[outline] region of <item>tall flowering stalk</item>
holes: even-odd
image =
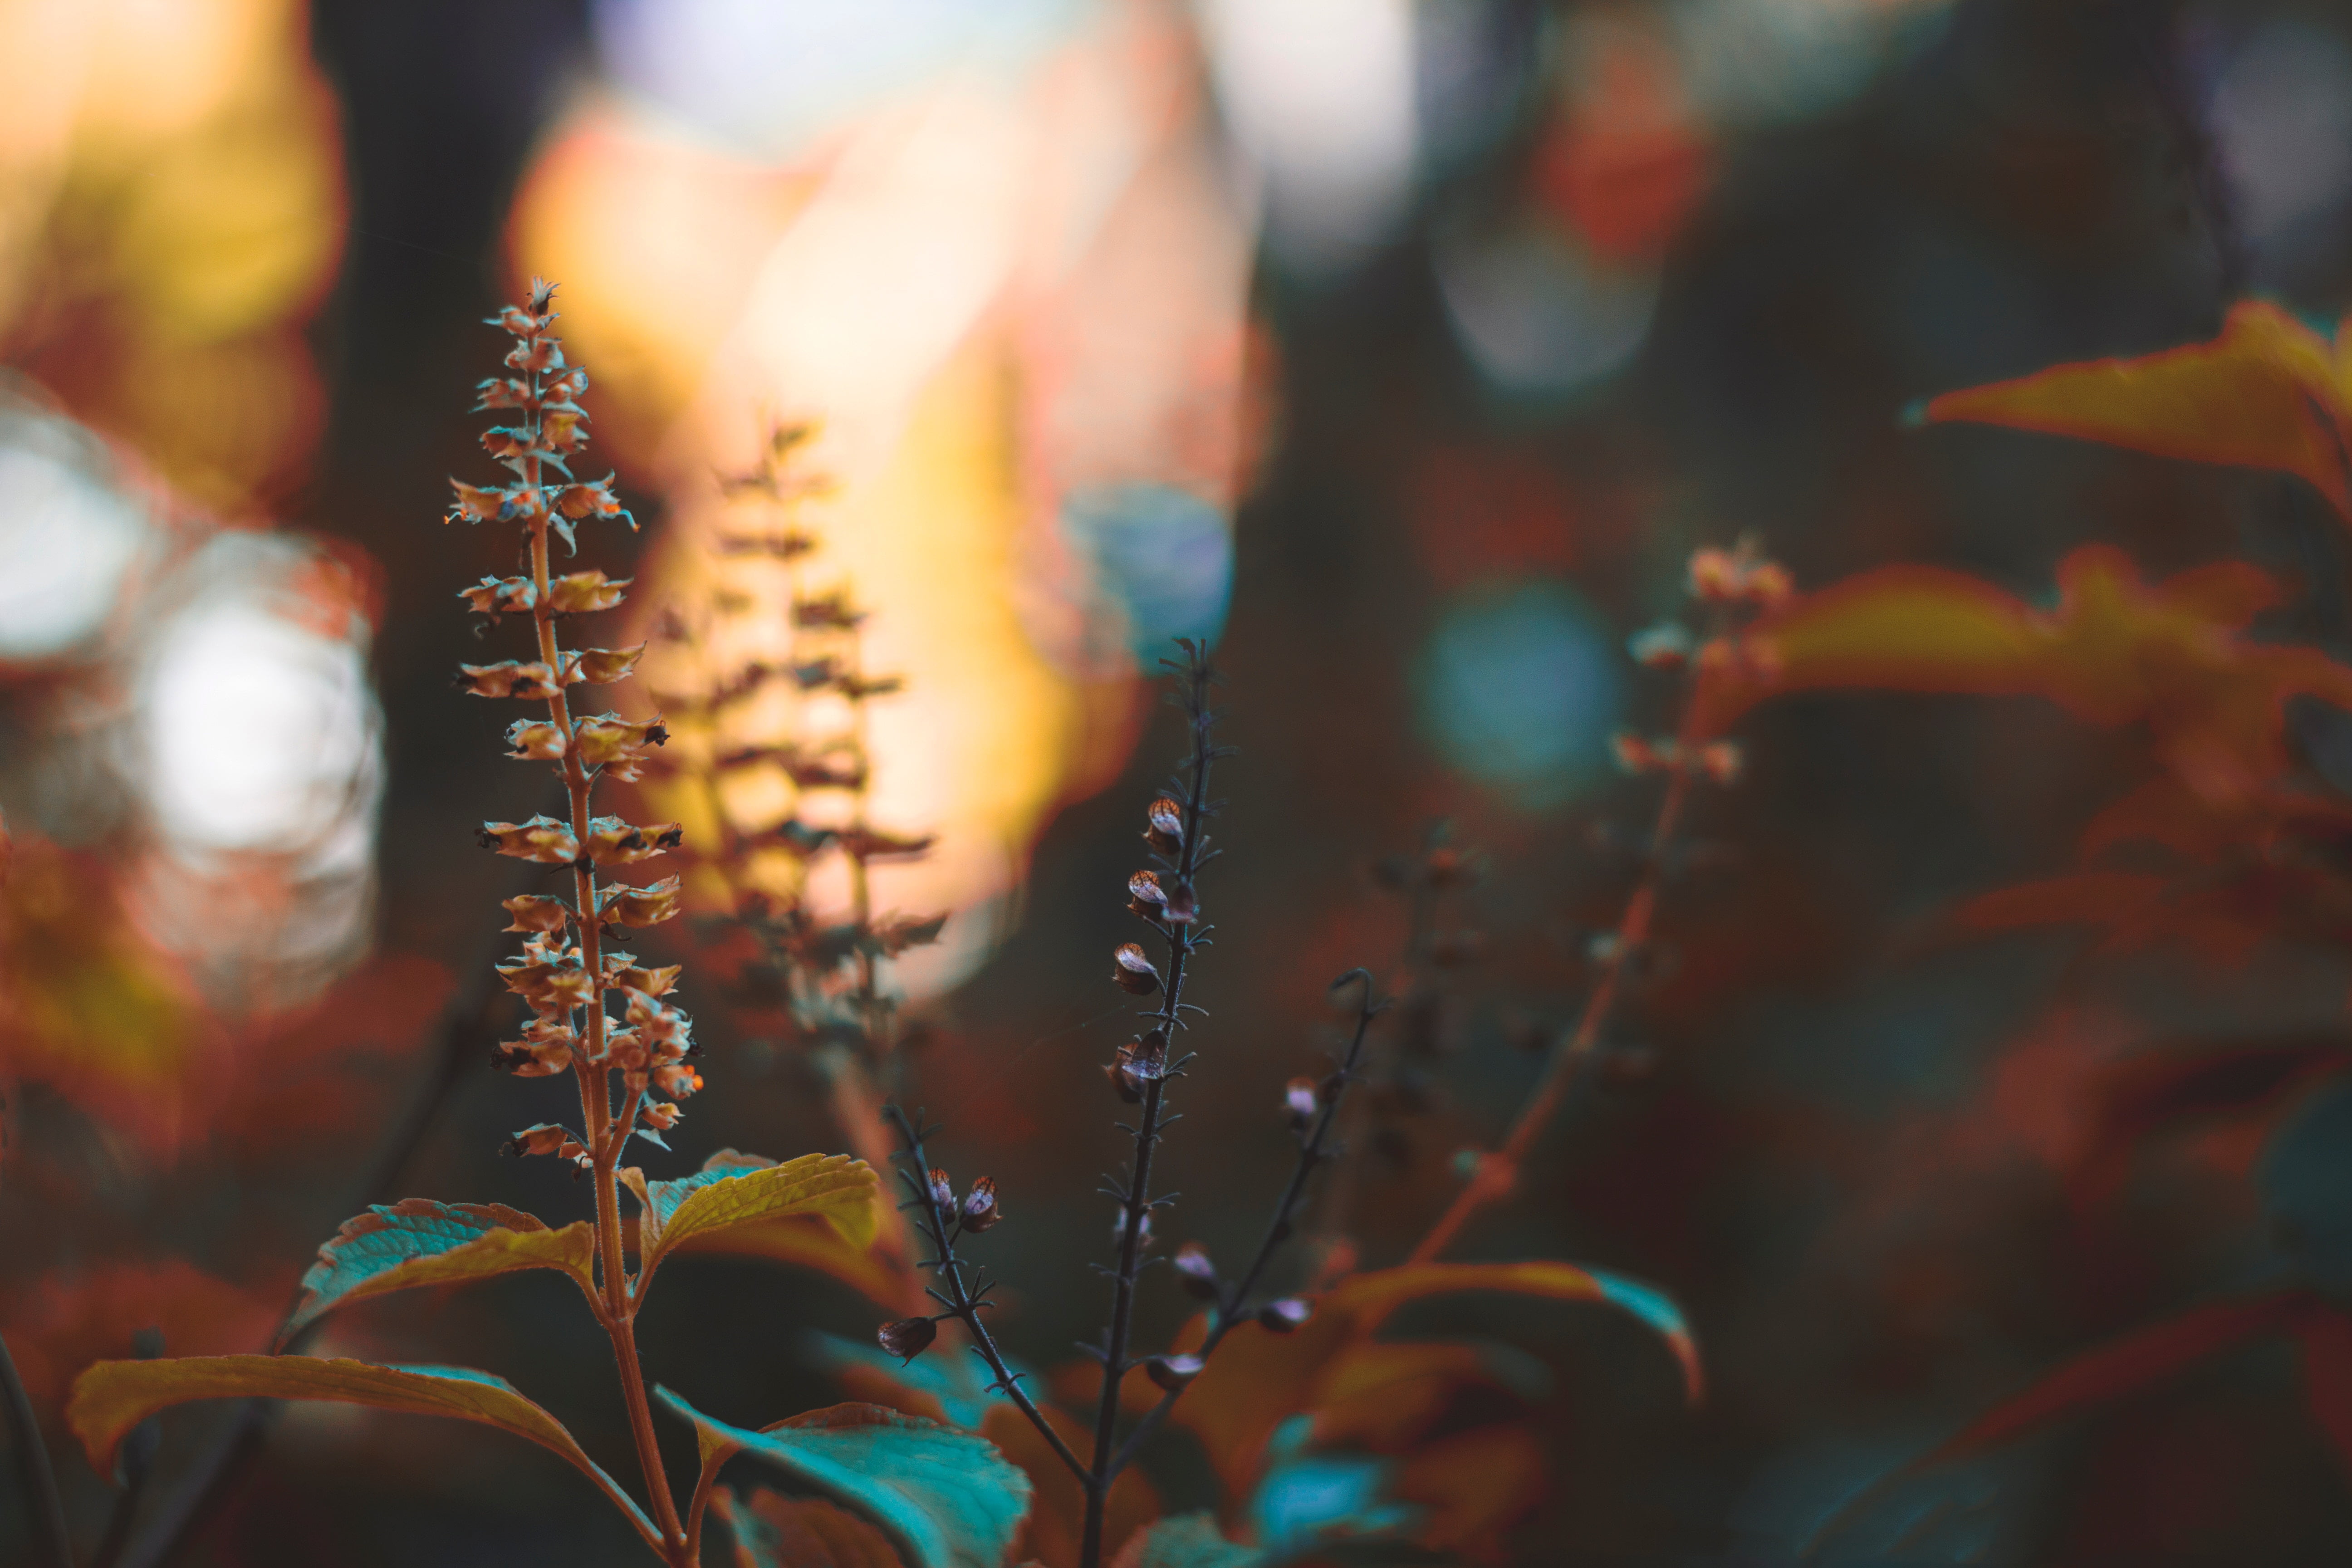
[[[570,869],[573,899],[528,893],[505,900],[524,951],[499,972],[533,1012],[520,1040],[498,1047],[497,1063],[522,1077],[573,1073],[581,1097],[582,1132],[546,1123],[519,1132],[508,1147],[516,1153],[552,1153],[573,1160],[593,1177],[604,1326],[611,1338],[638,1455],[665,1539],[680,1534],[639,1369],[624,1261],[616,1172],[632,1134],[659,1139],[682,1115],[677,1102],[701,1087],[688,1016],[660,1000],[676,985],[677,968],[637,968],[634,955],[606,947],[609,930],[658,924],[677,913],[679,885],[675,876],[644,886],[599,882],[599,870],[636,864],[680,842],[676,823],[640,826],[593,812],[593,787],[602,776],[636,780],[649,751],[667,739],[659,719],[634,721],[611,712],[574,718],[568,692],[574,685],[608,685],[627,678],[645,647],[564,649],[558,617],[617,607],[625,586],[595,569],[554,574],[552,540],[576,555],[575,523],[596,518],[631,519],[605,480],[572,481],[568,464],[586,446],[585,368],[568,367],[551,326],[553,286],[535,280],[527,307],[509,306],[493,321],[516,340],[504,363],[512,374],[482,382],[477,409],[512,411],[517,423],[486,431],[482,445],[516,476],[508,485],[482,489],[456,480],[452,520],[520,523],[528,575],[484,581],[462,595],[488,616],[528,613],[535,634],[536,660],[460,667],[465,689],[477,696],[543,701],[546,720],[518,720],[507,731],[512,758],[552,763],[568,795],[569,819],[484,824],[479,841],[501,854]]]
[[[99,1473],[110,1472],[128,1436],[156,1411],[191,1399],[315,1398],[492,1425],[551,1449],[586,1475],[668,1568],[699,1563],[702,1521],[712,1510],[733,1522],[740,1553],[765,1520],[864,1542],[873,1560],[997,1562],[1019,1529],[1031,1495],[1028,1480],[980,1438],[871,1405],[843,1405],[749,1430],[709,1418],[668,1390],[646,1387],[635,1325],[660,1263],[677,1250],[761,1250],[761,1236],[784,1226],[800,1260],[837,1272],[873,1245],[877,1184],[871,1165],[840,1155],[809,1155],[782,1163],[722,1150],[686,1178],[659,1180],[620,1163],[633,1136],[658,1145],[700,1083],[688,1016],[668,1002],[680,971],[643,965],[610,940],[677,913],[677,878],[640,885],[604,879],[680,844],[676,824],[642,826],[593,812],[597,781],[636,779],[665,736],[660,721],[573,713],[571,689],[625,679],[644,650],[563,647],[559,619],[617,607],[626,584],[593,569],[556,574],[552,542],[572,550],[579,521],[626,516],[606,480],[575,481],[568,464],[585,444],[583,371],[567,365],[552,334],[552,287],[535,282],[528,300],[494,319],[513,339],[505,374],[482,384],[479,406],[514,414],[482,440],[514,477],[496,489],[458,483],[452,518],[520,525],[523,572],[463,591],[484,616],[530,617],[536,658],[461,667],[460,686],[478,696],[544,704],[507,731],[511,756],[551,764],[565,788],[567,816],[484,824],[480,842],[499,852],[569,873],[570,894],[525,894],[504,901],[523,951],[497,971],[531,1011],[520,1038],[497,1047],[496,1064],[521,1076],[572,1075],[581,1099],[579,1128],[542,1123],[515,1134],[509,1151],[567,1159],[590,1178],[593,1217],[557,1227],[512,1207],[409,1199],[354,1216],[322,1247],[278,1339],[282,1352],[339,1305],[416,1286],[464,1284],[521,1269],[552,1269],[571,1278],[610,1341],[647,1501],[642,1507],[551,1414],[489,1373],[279,1354],[100,1362],[79,1378],[67,1414]],[[666,1475],[650,1414],[656,1400],[695,1427],[700,1468],[683,1509]],[[827,1494],[832,1501],[734,1495],[717,1484],[722,1466],[747,1452]],[[625,1186],[637,1212],[625,1220],[618,1200]]]
[[[1771,656],[1742,629],[1749,616],[1784,603],[1793,591],[1786,567],[1763,557],[1752,536],[1729,551],[1708,548],[1695,551],[1688,566],[1688,588],[1707,623],[1702,637],[1678,623],[1664,623],[1633,638],[1633,652],[1644,666],[1684,675],[1683,708],[1675,737],[1656,740],[1625,732],[1615,739],[1617,760],[1629,773],[1663,775],[1666,781],[1637,875],[1612,930],[1595,940],[1591,952],[1598,973],[1574,1025],[1551,1045],[1537,1085],[1500,1143],[1491,1150],[1465,1152],[1467,1178],[1436,1221],[1410,1252],[1408,1264],[1426,1264],[1443,1257],[1479,1212],[1514,1194],[1526,1160],[1585,1068],[1602,1050],[1604,1036],[1635,968],[1652,945],[1654,921],[1693,791],[1702,782],[1726,787],[1737,780],[1743,758],[1736,742],[1708,735],[1701,689],[1711,676],[1762,667]]]

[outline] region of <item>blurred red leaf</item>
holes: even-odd
[[[1423,1447],[1402,1461],[1392,1488],[1398,1497],[1427,1510],[1425,1521],[1412,1531],[1415,1542],[1441,1552],[1454,1553],[1473,1562],[1499,1563],[1508,1559],[1503,1531],[1532,1510],[1544,1495],[1545,1467],[1541,1445],[1530,1428],[1516,1422],[1457,1433]]]
[[[2302,1352],[2305,1394],[2311,1413],[2347,1470],[2352,1470],[2352,1318],[2340,1310],[2315,1305],[2301,1314],[2294,1329]]]
[[[2218,338],[2150,355],[2063,364],[2021,378],[1943,395],[1929,401],[1919,413],[1923,421],[1985,423],[2086,439],[2191,461],[2272,469],[2301,476],[2352,520],[2352,471],[2347,470],[2352,416],[2338,353],[2321,337],[2276,305],[2251,300],[2233,307]]]
[[[283,1311],[295,1275],[290,1267],[249,1287],[218,1279],[180,1258],[100,1262],[40,1276],[10,1300],[5,1313],[5,1335],[35,1405],[46,1408],[61,1400],[71,1379],[91,1362],[130,1354],[134,1335],[145,1328],[160,1329],[166,1350],[174,1355],[208,1355],[253,1350],[267,1346]]]
[[[2067,1362],[1983,1415],[1917,1465],[1922,1467],[1967,1457],[2148,1389],[2203,1360],[2262,1334],[2287,1328],[2307,1306],[2311,1298],[2300,1289],[2210,1302],[2155,1323]]]

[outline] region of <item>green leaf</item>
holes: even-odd
[[[311,1399],[466,1420],[500,1428],[553,1451],[587,1475],[658,1551],[660,1535],[640,1509],[586,1454],[554,1416],[492,1373],[443,1366],[388,1366],[345,1359],[241,1354],[221,1356],[94,1363],[75,1381],[65,1415],[99,1475],[111,1475],[117,1448],[137,1424],[168,1406],[194,1401],[225,1398]]]
[[[805,1216],[820,1218],[854,1249],[869,1247],[877,1232],[876,1200],[879,1185],[870,1166],[846,1155],[807,1155],[781,1164],[726,1149],[711,1156],[698,1174],[675,1181],[647,1181],[634,1168],[620,1173],[642,1205],[637,1228],[641,1263],[635,1294],[641,1300],[660,1260],[680,1250],[727,1251],[729,1233]]]
[[[983,1438],[874,1405],[849,1403],[797,1415],[756,1432],[733,1427],[699,1413],[666,1388],[656,1388],[656,1398],[695,1425],[706,1477],[739,1450],[755,1454],[802,1482],[868,1517],[885,1531],[910,1568],[998,1568],[1026,1514],[1033,1489],[1029,1478]]]
[[[280,1331],[281,1345],[317,1318],[349,1300],[424,1285],[460,1283],[521,1269],[550,1268],[567,1273],[593,1301],[593,1228],[584,1220],[555,1230],[529,1214],[499,1205],[449,1205],[425,1199],[408,1199],[391,1205],[377,1205],[343,1224],[336,1237],[319,1248],[319,1259],[301,1280],[305,1295]]]

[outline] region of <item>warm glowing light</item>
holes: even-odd
[[[1200,9],[1222,101],[1232,130],[1266,180],[1268,238],[1305,268],[1318,269],[1345,264],[1381,238],[1404,208],[1414,171],[1417,127],[1414,8],[1410,0],[1204,0]]]
[[[1207,135],[1188,23],[1173,9],[954,4],[755,8],[698,1],[677,7],[613,3],[596,11],[602,49],[620,95],[598,94],[560,126],[519,195],[513,232],[518,270],[562,279],[559,306],[622,456],[666,489],[673,527],[648,604],[687,603],[763,568],[709,548],[726,514],[710,475],[741,468],[774,416],[818,423],[806,462],[836,488],[806,520],[824,542],[806,570],[814,588],[842,582],[874,613],[864,632],[866,668],[905,675],[908,689],[870,707],[877,825],[940,835],[929,858],[877,868],[880,906],[958,911],[944,946],[920,951],[901,975],[918,994],[951,983],[993,940],[987,908],[1013,893],[1043,817],[1074,789],[1095,787],[1129,742],[1135,637],[1213,629],[1222,620],[1230,567],[1251,239]],[[725,810],[747,825],[837,805],[747,769],[730,782]],[[748,743],[796,721],[784,698],[749,703],[730,722]],[[776,85],[821,57],[842,79],[796,100]],[[721,658],[776,658],[774,631],[742,627]],[[683,799],[662,808],[686,821],[710,803]],[[838,899],[822,859],[813,900]],[[809,42],[829,28],[845,41],[829,56]]]

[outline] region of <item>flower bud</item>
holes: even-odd
[[[993,1226],[1002,1216],[997,1201],[995,1184],[992,1178],[984,1176],[977,1179],[961,1206],[962,1229],[976,1234]]]
[[[935,1204],[944,1212],[952,1212],[957,1205],[951,1181],[947,1172],[942,1168],[934,1167],[929,1171],[928,1180],[928,1194],[930,1201]]]
[[[507,731],[508,756],[517,760],[553,761],[561,759],[566,752],[563,732],[550,721],[518,721]]]
[[[1675,622],[1662,622],[1634,635],[1628,642],[1629,652],[1637,662],[1647,668],[1664,670],[1679,669],[1687,663],[1696,647],[1696,639],[1687,628]]]
[[[501,1152],[517,1155],[569,1154],[582,1148],[560,1124],[541,1123],[519,1131],[501,1146]]]
[[[1162,889],[1156,873],[1147,869],[1138,871],[1130,877],[1128,885],[1130,894],[1137,903],[1156,908],[1167,903],[1169,895]]]
[[[1150,994],[1159,990],[1161,983],[1159,972],[1139,944],[1122,943],[1115,952],[1114,981],[1123,989],[1137,995]]]
[[[1205,1364],[1203,1358],[1190,1354],[1150,1357],[1145,1363],[1147,1376],[1162,1390],[1172,1393],[1184,1389],[1200,1373]]]
[[[1167,890],[1166,904],[1162,912],[1164,920],[1172,924],[1189,924],[1197,918],[1198,909],[1197,899],[1190,883],[1181,883]]]
[[[1319,1107],[1315,1081],[1303,1076],[1290,1079],[1285,1090],[1284,1106],[1289,1125],[1294,1131],[1304,1132],[1311,1123]]]
[[[1255,1319],[1262,1326],[1274,1332],[1288,1333],[1306,1323],[1312,1315],[1312,1303],[1305,1298],[1293,1296],[1278,1299],[1266,1304],[1259,1310]]]
[[[1166,1037],[1163,1030],[1154,1029],[1141,1037],[1120,1047],[1113,1062],[1105,1066],[1104,1072],[1124,1102],[1139,1103],[1149,1084],[1165,1076]]]
[[[502,906],[513,919],[513,922],[503,931],[528,933],[557,933],[563,931],[570,915],[569,906],[560,898],[538,895],[520,895],[502,900]]]
[[[608,580],[602,570],[590,569],[554,578],[550,584],[549,603],[553,612],[560,615],[591,613],[613,609],[624,601],[624,590],[634,579]]]
[[[1700,749],[1697,759],[1699,765],[1712,782],[1721,786],[1728,786],[1736,783],[1742,770],[1744,760],[1743,753],[1737,742],[1726,740],[1711,742]]]
[[[703,1089],[703,1079],[694,1069],[679,1063],[668,1063],[654,1068],[651,1081],[658,1090],[675,1100],[682,1100]]]
[[[1181,806],[1173,799],[1163,796],[1153,799],[1147,807],[1147,828],[1143,836],[1150,847],[1163,855],[1173,856],[1181,851],[1183,818]]]
[[[586,851],[592,862],[600,867],[633,864],[677,847],[682,842],[682,830],[677,822],[635,826],[617,816],[599,816],[591,821]]]
[[[877,1341],[886,1353],[900,1358],[903,1365],[929,1348],[937,1337],[936,1323],[931,1318],[915,1317],[896,1321],[884,1325],[877,1331]]]
[[[581,851],[570,826],[541,814],[522,824],[496,822],[484,824],[477,832],[478,841],[485,847],[512,857],[550,864],[570,864],[577,859]]]
[[[683,1111],[677,1104],[665,1102],[655,1102],[644,1106],[639,1112],[639,1121],[660,1131],[667,1131],[675,1127],[682,1119]]]
[[[1223,1286],[1217,1271],[1204,1247],[1199,1242],[1186,1242],[1172,1255],[1171,1262],[1181,1288],[1195,1298],[1205,1300],[1215,1300]]]
[[[617,883],[606,889],[600,900],[602,919],[624,927],[643,928],[663,923],[679,913],[680,879],[674,876],[642,888]]]

